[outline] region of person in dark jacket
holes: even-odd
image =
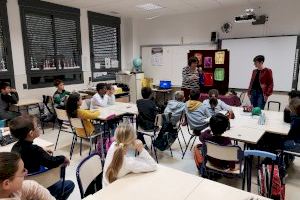
[[[58,167],[61,165],[69,165],[70,161],[64,156],[51,156],[52,152],[44,150],[44,149],[38,146],[33,144],[33,140],[39,137],[40,130],[37,126],[37,120],[32,116],[26,115],[28,116],[21,116],[17,117],[9,122],[9,126],[11,133],[14,137],[18,139],[18,141],[13,147],[11,152],[19,153],[24,163],[24,167],[28,170],[29,173],[39,172],[41,169],[46,168],[50,169]],[[60,199],[67,199],[74,189],[75,186],[73,182],[65,179],[64,186],[64,192],[61,196],[61,188],[63,183],[61,180],[48,188],[49,192],[56,198],[60,197]]]
[[[285,107],[284,112],[284,122],[289,123],[291,123],[292,118],[295,117],[295,114],[291,113],[291,111],[289,107],[289,105]],[[292,99],[296,98],[300,98],[300,91],[299,91],[294,90],[290,91],[288,95],[289,95],[289,101],[290,103]]]
[[[9,110],[11,104],[17,104],[19,100],[18,94],[16,90],[12,88],[11,88],[9,84],[5,82],[1,82],[0,85],[0,120],[2,120],[4,119],[8,121],[20,115],[21,114],[17,112],[13,112]]]
[[[143,87],[141,91],[143,99],[140,99],[136,102],[139,114],[138,113],[137,122],[138,126],[144,130],[153,130],[156,116],[157,115],[159,110],[154,101],[152,89],[148,87]],[[139,139],[144,143],[142,144],[146,144],[144,138],[142,134],[138,133],[138,139]]]
[[[300,98],[295,98],[293,99],[292,99],[289,105],[291,112],[294,116],[291,120],[291,126],[288,135],[283,142],[283,149],[291,151],[300,153]]]
[[[254,64],[256,68],[257,69],[253,70],[251,79],[248,90],[248,95],[250,100],[253,107],[259,107],[262,109],[264,109],[266,103],[269,96],[272,95],[273,91],[273,79],[272,70],[264,66],[264,63],[265,59],[263,55],[257,55],[253,60]]]

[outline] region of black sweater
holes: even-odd
[[[38,146],[33,144],[32,142],[26,141],[19,141],[13,146],[12,151],[13,152],[19,153],[24,163],[24,167],[28,170],[29,173],[32,173],[40,171],[40,167],[43,166],[49,168],[49,169],[57,167],[62,164],[64,163],[65,157],[63,156],[52,156],[47,153],[44,149]]]
[[[140,127],[145,130],[151,130],[154,128],[155,118],[158,113],[158,109],[153,100],[147,99],[140,99],[136,101],[137,105],[137,106],[139,114],[137,118],[137,122]]]

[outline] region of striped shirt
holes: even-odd
[[[200,88],[198,80],[199,80],[199,75],[197,69],[194,70],[196,71],[192,71],[191,67],[189,66],[185,67],[184,67],[182,71],[182,88],[189,89],[193,89],[197,88],[198,89]],[[195,79],[193,79],[193,75],[194,76],[198,77]]]

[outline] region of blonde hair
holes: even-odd
[[[133,144],[136,138],[136,135],[134,130],[132,126],[128,123],[121,123],[116,129],[115,133],[115,137],[116,147],[113,157],[113,158],[105,174],[109,182],[110,183],[115,182],[113,181],[117,180],[117,176],[123,164],[125,154],[128,147]]]

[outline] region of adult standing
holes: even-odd
[[[272,70],[264,66],[264,63],[265,59],[263,55],[257,55],[253,60],[256,69],[253,70],[251,79],[248,91],[248,95],[253,106],[254,107],[259,107],[262,109],[264,109],[267,100],[270,95],[272,95],[273,91],[273,81]]]
[[[200,89],[199,82],[199,75],[197,67],[198,63],[198,59],[195,57],[191,57],[188,61],[188,66],[184,67],[182,73],[182,90],[184,93],[185,100],[186,102],[189,98],[190,91],[193,89]]]

